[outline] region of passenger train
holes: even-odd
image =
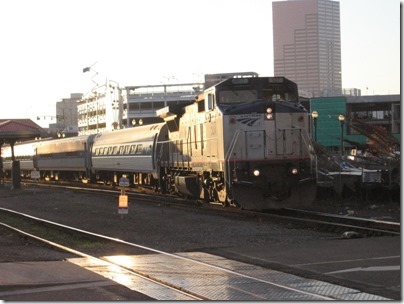
[[[85,182],[100,182],[116,184],[123,175],[129,177],[131,185],[150,186],[162,193],[175,193],[185,197],[239,207],[245,209],[265,209],[302,206],[311,204],[315,196],[315,155],[309,135],[309,117],[307,111],[299,102],[297,84],[283,77],[246,77],[242,78],[230,78],[208,88],[196,98],[194,103],[186,106],[169,106],[156,112],[163,122],[85,136],[25,142],[14,145],[15,160],[20,161],[21,175],[29,176],[31,170],[39,170],[42,179],[79,180]],[[3,169],[8,175],[11,170],[11,148],[5,145],[2,149]]]

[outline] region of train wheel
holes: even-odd
[[[221,190],[216,190],[217,192],[218,201],[221,203],[223,207],[228,207],[229,205],[226,189],[224,188]]]

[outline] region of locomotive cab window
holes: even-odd
[[[205,112],[205,100],[202,100],[198,102],[198,110],[199,114],[201,112]]]
[[[286,90],[282,88],[277,88],[273,89],[264,89],[263,92],[263,99],[267,101],[297,101],[297,96],[292,92]]]
[[[215,98],[214,94],[210,93],[207,95],[207,99],[205,99],[205,110],[208,111],[213,110],[215,106]]]
[[[220,91],[220,103],[227,103],[232,104],[237,103],[252,102],[257,100],[257,91],[255,90],[222,90],[224,91]]]

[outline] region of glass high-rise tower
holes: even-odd
[[[290,0],[272,2],[273,14],[274,76],[284,76],[297,83],[301,95],[305,95],[309,97],[332,96],[340,95],[342,87],[341,74],[341,50],[340,27],[340,5],[338,1],[324,0]]]

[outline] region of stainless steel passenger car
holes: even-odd
[[[94,135],[89,136],[69,137],[70,138],[59,139],[40,142],[36,148],[36,168],[40,171],[42,176],[46,179],[53,179],[88,180],[90,176],[91,161],[90,156],[90,149]]]
[[[94,139],[91,158],[92,162],[92,173],[96,181],[101,181],[118,183],[119,178],[124,175],[131,179],[133,184],[148,184],[157,185],[158,181],[160,167],[158,167],[156,159],[157,155],[159,142],[168,140],[167,127],[164,122],[159,124],[147,125],[126,129],[97,134]]]
[[[21,175],[26,177],[30,176],[31,171],[35,169],[34,162],[34,157],[37,145],[38,145],[38,141],[26,141],[28,142],[19,143],[15,144],[14,149],[14,154],[15,160],[20,162],[20,169]],[[2,149],[1,154],[3,161],[3,168],[5,171],[7,176],[11,176],[12,162],[12,151],[10,145],[5,145],[0,149]]]

